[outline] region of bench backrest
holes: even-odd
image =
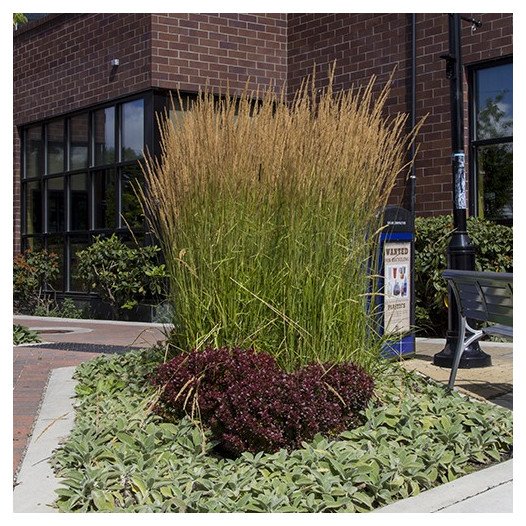
[[[486,322],[495,323],[511,327],[513,326],[513,273],[507,273],[449,270],[444,271],[443,276],[452,286],[456,287],[461,303],[460,308],[463,315],[467,318]]]

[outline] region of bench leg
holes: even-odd
[[[448,384],[448,388],[452,391],[454,384],[460,361],[465,348],[465,343],[464,343],[466,331],[466,319],[460,315],[459,331],[457,345]]]

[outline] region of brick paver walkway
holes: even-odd
[[[50,371],[55,368],[78,365],[99,355],[98,353],[51,349],[43,347],[14,347],[13,380],[13,474],[15,478],[24,455],[47,383]],[[143,347],[147,347],[164,338],[163,331],[157,327],[145,324],[120,324],[81,320],[56,320],[41,318],[14,316],[14,322],[28,327],[54,329],[52,328],[79,329],[76,333],[46,333],[41,335],[42,340],[48,342],[64,342]]]

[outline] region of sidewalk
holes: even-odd
[[[456,378],[455,387],[469,395],[476,398],[490,401],[509,409],[513,409],[513,346],[511,342],[501,343],[481,341],[479,346],[491,356],[492,363],[491,367],[468,369],[459,369]],[[438,367],[433,364],[433,356],[444,348],[445,340],[441,339],[418,338],[416,342],[416,354],[414,358],[403,361],[403,365],[406,369],[417,371],[443,384],[447,384],[451,369]]]
[[[40,337],[48,343],[40,346],[20,346],[14,348],[14,390],[13,394],[14,414],[14,448],[13,469],[15,481],[22,462],[25,468],[28,463],[23,460],[28,443],[39,439],[39,430],[49,418],[49,411],[58,409],[57,397],[53,398],[57,385],[56,378],[64,378],[63,373],[73,374],[73,367],[103,353],[119,352],[130,347],[148,347],[165,338],[164,326],[155,324],[116,322],[93,320],[74,320],[15,316],[14,322],[25,326],[44,330]],[[404,500],[378,512],[512,512],[512,461],[486,469],[430,491],[412,499]],[[489,368],[471,369],[459,369],[456,384],[459,389],[474,397],[488,400],[508,408],[513,409],[512,344],[489,343],[483,342],[480,346],[492,356],[493,365]],[[446,385],[450,370],[437,367],[432,364],[432,357],[444,347],[444,340],[417,339],[416,356],[401,363],[409,370],[416,370]],[[68,400],[73,394],[73,384],[69,379],[59,383],[63,386],[59,398]],[[44,407],[39,415],[40,405],[45,393],[46,398],[55,400],[51,405],[52,409]],[[56,447],[58,436],[54,438],[47,437],[48,445]],[[36,457],[33,451],[27,454],[34,460],[27,459],[31,465]],[[51,373],[53,379],[48,393],[46,387]],[[49,475],[43,475],[47,485],[52,479]],[[56,426],[54,433],[67,428]],[[21,472],[22,476],[33,478],[33,472],[28,475]],[[42,452],[37,450],[36,456],[41,458]],[[53,418],[62,420],[62,414]],[[65,392],[66,385],[71,392]],[[31,511],[44,511],[40,508]]]
[[[43,329],[47,332],[41,334],[41,339],[52,344],[61,343],[64,347],[59,349],[48,346],[22,346],[14,347],[13,375],[13,475],[15,479],[26,449],[49,377],[50,372],[54,369],[70,366],[76,366],[101,354],[96,346],[149,347],[159,340],[164,340],[163,326],[156,324],[134,323],[37,317],[27,316],[14,316],[13,322],[34,329]]]

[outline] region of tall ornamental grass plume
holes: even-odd
[[[374,273],[370,268],[371,255],[375,253],[379,225],[378,210],[384,206],[400,172],[408,169],[406,152],[417,132],[406,133],[406,115],[399,114],[389,119],[382,113],[389,93],[389,84],[374,98],[374,77],[366,87],[333,93],[333,67],[326,88],[314,90],[314,77],[304,82],[291,102],[271,88],[262,93],[245,90],[239,97],[228,94],[218,97],[208,90],[201,92],[183,115],[172,121],[166,112],[160,119],[161,156],[144,161],[145,186],[137,189],[146,215],[164,251],[174,312],[172,344],[182,352],[205,346],[254,348],[270,353],[286,371],[310,363],[355,361],[368,369],[376,360],[381,341],[372,328],[368,298]]]

